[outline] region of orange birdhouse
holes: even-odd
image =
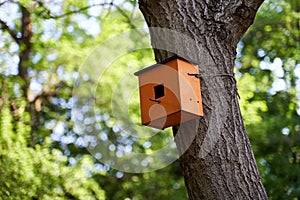
[[[148,67],[135,73],[139,80],[140,107],[141,111],[142,124],[160,129],[179,124],[196,118],[199,116],[203,116],[202,101],[200,87],[200,79],[194,75],[198,73],[198,67],[193,63],[179,56],[173,56],[160,63]]]

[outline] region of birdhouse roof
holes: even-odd
[[[180,59],[193,64],[197,65],[197,62],[193,61],[194,60],[188,59],[177,55],[173,55],[175,56],[172,56],[156,64],[150,66],[134,73],[135,76],[139,76],[141,74],[145,72],[153,69],[157,67],[162,65],[163,64],[167,63],[175,59]]]

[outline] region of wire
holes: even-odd
[[[193,76],[195,76],[197,78],[212,77],[215,78],[213,77],[226,76],[230,77],[233,82],[235,86],[235,92],[238,98],[240,99],[240,95],[239,95],[236,83],[237,83],[237,82],[235,78],[235,74],[228,74],[224,73],[216,74],[209,74],[205,75],[196,73],[188,73],[188,75]]]

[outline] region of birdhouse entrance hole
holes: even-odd
[[[165,95],[164,90],[164,84],[159,84],[161,85],[158,85],[154,87],[155,99],[157,99],[164,96]]]

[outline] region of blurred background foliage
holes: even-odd
[[[0,199],[158,199],[187,199],[183,178],[177,161],[162,169],[153,172],[132,174],[112,169],[92,156],[86,148],[92,141],[82,133],[82,129],[72,121],[72,106],[74,101],[72,91],[78,77],[88,81],[88,77],[80,77],[79,68],[95,47],[117,34],[146,26],[134,0],[104,1],[57,0],[45,1],[22,0],[17,1],[0,1],[0,20],[1,24],[0,37],[0,109]],[[300,38],[300,7],[297,0],[264,1],[257,15],[255,22],[240,42],[237,49],[236,72],[243,116],[263,181],[270,199],[300,199]],[[150,152],[163,146],[172,138],[171,132],[167,130],[150,139],[137,140],[136,137],[120,136],[121,125],[111,111],[111,98],[112,90],[124,74],[154,63],[152,50],[133,51],[129,49],[127,54],[117,60],[107,71],[96,91],[101,95],[96,99],[95,114],[96,120],[90,119],[85,120],[86,125],[99,131],[101,140],[112,140],[115,146],[110,148],[111,153],[117,155],[123,152]],[[28,47],[22,38],[22,6],[30,12],[32,27],[32,38],[30,42],[30,58],[22,67],[27,69],[29,83],[21,76],[19,68],[21,52]],[[129,112],[134,123],[139,123],[138,95],[136,90],[130,98]],[[129,40],[138,45],[135,35],[129,35]],[[142,28],[139,34],[148,34]]]
[[[293,0],[285,1],[266,1],[260,9],[258,13],[254,24],[243,38],[239,45],[237,64],[237,75],[240,77],[238,83],[242,98],[240,102],[242,108],[244,121],[248,132],[263,181],[270,199],[300,199],[300,100],[300,8],[299,3]]]

